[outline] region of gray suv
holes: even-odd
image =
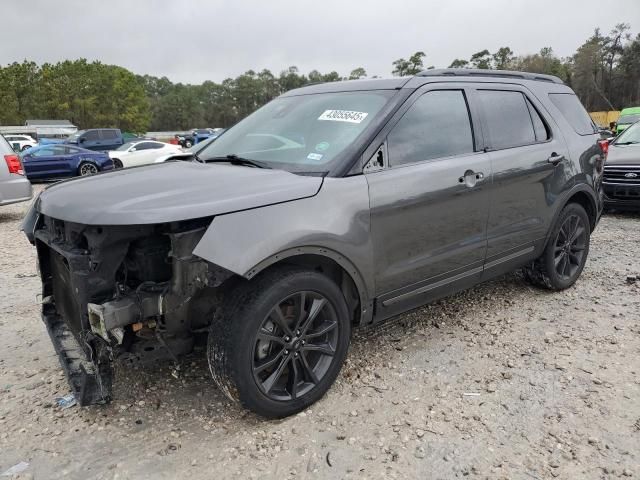
[[[204,341],[212,377],[227,396],[265,417],[282,417],[300,411],[319,399],[334,381],[347,354],[352,328],[376,323],[520,267],[531,282],[553,290],[569,288],[580,275],[588,255],[590,236],[601,214],[603,154],[595,126],[571,89],[555,77],[514,72],[462,70],[430,70],[410,78],[353,81],[313,85],[286,93],[238,123],[194,158],[73,180],[50,186],[40,196],[22,226],[37,250],[43,286],[43,319],[80,405],[110,400],[113,361],[147,362],[162,358],[178,359]]]
[[[32,197],[32,187],[25,175],[23,166],[20,158],[1,134],[0,137],[0,206],[30,200]]]

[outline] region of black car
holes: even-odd
[[[605,166],[603,183],[605,199],[605,206],[609,209],[617,209],[624,210],[633,209],[640,210],[640,121],[636,123],[626,129],[617,137],[608,143],[607,157]]]

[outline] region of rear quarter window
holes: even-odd
[[[582,135],[590,135],[598,132],[592,120],[576,95],[568,93],[550,93],[549,97],[551,101],[558,109],[577,134]]]

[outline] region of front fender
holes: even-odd
[[[368,187],[363,175],[344,178],[326,178],[319,193],[313,197],[217,216],[213,220],[199,243],[194,250],[194,254],[210,262],[249,279],[268,266],[291,256],[311,253],[331,258],[344,268],[352,277],[361,297],[363,308],[369,304],[370,293],[375,291],[373,280],[372,243],[370,237],[370,223]]]

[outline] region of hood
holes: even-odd
[[[37,202],[37,210],[50,217],[81,224],[100,225],[124,225],[162,223],[211,216],[259,207],[314,196],[320,189],[323,178],[297,175],[281,170],[272,170],[222,164],[204,164],[193,162],[170,162],[161,164],[121,170],[72,180],[53,185],[42,192]]]
[[[606,165],[640,165],[640,144],[630,145],[620,145],[610,144],[607,155]]]

